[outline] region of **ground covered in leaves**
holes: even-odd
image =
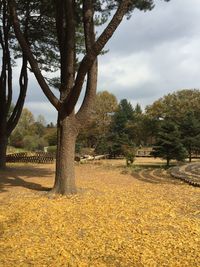
[[[107,165],[95,164],[84,164],[76,167],[77,181],[79,191],[78,195],[67,197],[50,197],[42,191],[52,186],[54,165],[18,165],[11,165],[8,170],[0,172],[0,266],[4,267],[19,266],[95,266],[148,267],[152,266],[200,267],[200,189],[166,177],[160,177],[156,183],[148,179],[138,179],[137,172],[131,173],[121,172],[120,168]]]

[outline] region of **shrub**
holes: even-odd
[[[56,153],[57,147],[58,146],[48,146],[47,151],[47,152],[52,153]]]

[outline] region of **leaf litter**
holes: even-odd
[[[78,195],[48,197],[48,195],[35,190],[34,186],[27,186],[27,184],[39,184],[43,187],[52,187],[54,165],[46,165],[33,170],[31,166],[19,166],[20,176],[26,183],[15,187],[8,183],[3,185],[4,192],[0,193],[0,266],[6,267],[17,266],[88,266],[155,267],[165,266],[176,267],[200,267],[200,189],[183,184],[160,183],[153,184],[138,180],[128,174],[124,175],[117,169],[105,169],[102,165],[87,164],[76,166],[77,184],[79,191]],[[23,173],[23,168],[30,168],[30,173]],[[52,171],[45,176],[45,170]],[[5,176],[4,171],[0,176]],[[31,171],[35,173],[31,176]],[[42,176],[40,175],[42,169]]]

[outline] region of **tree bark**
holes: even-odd
[[[53,193],[65,195],[69,194],[73,194],[77,192],[75,181],[75,170],[74,166],[75,150],[75,145],[76,139],[78,132],[78,123],[75,118],[74,113],[69,116],[64,118],[60,114],[58,117],[58,140],[56,160],[56,170],[54,188],[50,191]]]
[[[6,168],[6,155],[8,140],[7,136],[5,132],[1,132],[0,135],[0,169],[2,169]]]

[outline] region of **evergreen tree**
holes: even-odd
[[[141,115],[142,113],[142,109],[139,103],[137,103],[134,110],[137,115]]]
[[[124,148],[128,146],[130,147],[134,147],[134,144],[131,138],[130,132],[128,127],[127,126],[130,122],[134,120],[134,111],[132,105],[125,99],[124,99],[120,101],[118,108],[114,114],[112,120],[110,129],[110,133],[108,137],[108,144],[109,154],[113,157],[115,157],[121,155],[125,155],[125,150]]]
[[[159,133],[158,131],[157,141],[155,145],[151,154],[155,157],[160,157],[167,160],[167,166],[169,166],[170,160],[174,159],[180,161],[184,160],[187,156],[187,152],[181,141],[180,134],[177,125],[173,122],[167,119],[163,121]]]
[[[192,157],[192,152],[196,150],[199,150],[200,146],[200,121],[199,117],[195,116],[194,112],[188,112],[181,122],[180,125],[181,134],[182,142],[184,146],[187,150],[189,155],[189,160],[191,163]]]

